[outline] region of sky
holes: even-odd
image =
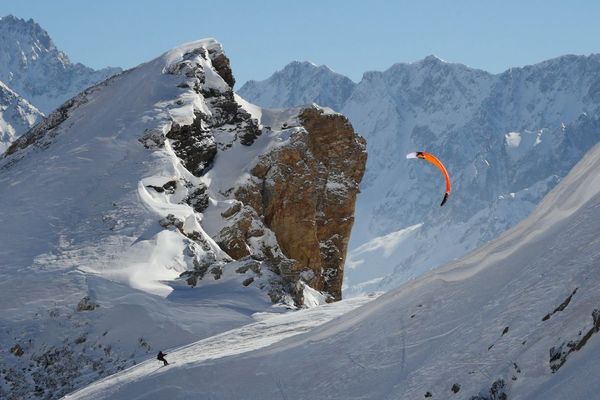
[[[66,53],[71,60],[96,68],[108,66],[131,67],[154,58],[179,44],[211,36],[220,41],[230,59],[238,88],[249,79],[262,80],[294,60],[324,64],[358,82],[365,71],[384,70],[398,62],[413,62],[433,54],[446,61],[461,63],[493,73],[499,73],[511,67],[527,65],[565,54],[587,54],[600,52],[600,1],[588,0],[520,0],[489,1],[483,0],[422,0],[418,1],[354,0],[238,0],[185,0],[104,0],[100,1],[64,0],[0,0],[0,17],[10,14],[25,19],[32,18],[48,31],[58,48]]]

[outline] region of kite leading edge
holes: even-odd
[[[449,176],[447,171],[445,167],[439,159],[435,156],[429,153],[425,152],[413,152],[406,155],[406,159],[419,158],[425,160],[434,165],[441,171],[445,178],[446,186],[446,190],[442,201],[440,206],[443,206],[447,201],[449,197],[451,188],[451,184]]]

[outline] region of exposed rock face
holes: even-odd
[[[252,251],[246,243],[246,241],[253,237],[262,237],[265,233],[263,224],[259,222],[259,217],[251,206],[242,206],[241,203],[237,203],[221,215],[230,220],[230,223],[221,230],[218,242],[221,248],[225,250],[228,255],[235,259],[240,259],[244,257],[252,255]]]
[[[193,123],[188,125],[180,125],[175,122],[165,137],[173,140],[173,147],[178,157],[182,159],[184,166],[196,176],[201,176],[211,164],[217,153],[217,145],[214,139],[214,130],[221,129],[236,133],[240,138],[240,142],[245,145],[251,145],[255,139],[261,132],[255,119],[251,118],[250,114],[241,108],[235,100],[232,87],[235,82],[229,64],[229,60],[221,50],[199,48],[184,54],[182,60],[170,66],[166,72],[175,75],[184,75],[187,79],[179,87],[193,89],[197,94],[201,94],[209,109],[210,113],[196,111]],[[214,87],[206,84],[206,73],[197,58],[211,62],[214,69],[228,86],[220,87]]]
[[[202,113],[197,113],[193,124],[184,126],[174,125],[166,137],[173,140],[173,147],[176,153],[183,161],[184,166],[195,175],[200,176],[213,160],[217,152],[216,144],[209,130],[203,128],[204,117]]]
[[[186,77],[179,87],[191,89],[202,97],[207,107],[202,112],[196,111],[192,124],[178,124],[174,122],[166,136],[183,165],[195,176],[200,177],[210,170],[220,152],[226,152],[237,142],[250,148],[264,130],[272,134],[275,130],[289,131],[291,136],[287,143],[261,156],[251,172],[252,178],[250,184],[233,187],[222,195],[239,200],[221,214],[224,221],[215,239],[221,249],[235,260],[250,259],[258,260],[282,279],[276,286],[290,294],[298,305],[303,304],[303,283],[321,292],[331,300],[340,300],[344,260],[354,218],[354,204],[366,162],[365,141],[356,134],[346,118],[338,114],[328,113],[317,107],[296,109],[297,115],[280,127],[262,127],[236,99],[231,86],[235,83],[227,58],[220,48],[199,48],[184,54],[180,61],[169,66],[166,73]],[[196,285],[210,267],[203,262],[196,262],[193,272],[187,274],[192,285]],[[206,188],[190,186],[190,194],[197,193],[201,199],[194,206],[199,213],[207,207],[208,199]],[[149,148],[161,143],[148,133],[142,142]],[[206,74],[218,74],[225,84],[218,84]],[[271,298],[276,301],[284,295],[270,289]]]
[[[209,50],[209,54],[214,55],[211,59],[212,59],[212,64],[215,69],[228,85],[233,89],[235,82],[228,57],[223,53],[216,53]]]
[[[592,325],[582,337],[583,329],[579,333],[579,337],[568,342],[562,342],[559,346],[553,347],[549,350],[550,359],[549,362],[550,368],[553,373],[559,370],[566,361],[568,357],[572,352],[581,350],[592,336],[596,333],[600,332],[600,309],[594,309],[592,313],[592,318],[593,322]]]
[[[90,297],[85,295],[77,305],[76,310],[79,311],[91,311],[95,310],[99,306],[96,302],[92,301]]]
[[[335,114],[327,114],[317,108],[305,108],[298,117],[304,128],[291,136],[289,143],[262,157],[251,172],[254,178],[251,183],[238,189],[234,195],[237,199],[253,207],[263,219],[265,224],[274,232],[285,256],[296,261],[290,271],[298,276],[302,275],[312,288],[327,293],[333,301],[341,299],[341,289],[346,251],[354,218],[354,207],[359,184],[364,172],[367,157],[364,139],[356,135],[351,125],[345,117]]]

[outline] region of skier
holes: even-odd
[[[163,351],[159,351],[158,355],[157,356],[157,360],[163,361],[164,362],[164,366],[169,365],[169,364],[165,358],[164,357],[168,354],[161,352]]]

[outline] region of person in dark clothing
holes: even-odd
[[[159,351],[158,355],[157,356],[157,360],[163,361],[165,366],[169,364],[165,358],[164,357],[168,354],[161,352],[163,351]]]

